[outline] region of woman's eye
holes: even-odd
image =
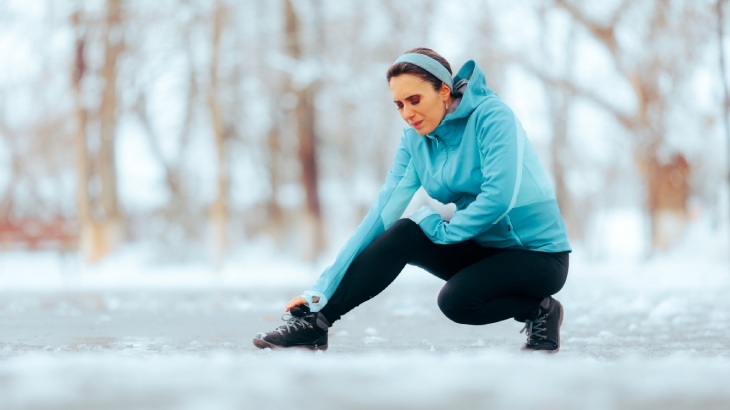
[[[396,103],[397,110],[401,110],[403,108],[403,104],[401,103]]]
[[[416,105],[420,102],[420,98],[415,98],[411,99],[411,105]]]

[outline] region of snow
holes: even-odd
[[[46,354],[7,361],[0,372],[1,376],[14,375],[9,384],[15,388],[5,398],[5,408],[46,408],[51,407],[85,409],[98,408],[176,408],[180,409],[291,408],[401,409],[406,408],[534,408],[537,402],[541,408],[592,409],[633,408],[721,408],[727,399],[725,391],[726,364],[680,356],[652,362],[631,358],[609,364],[566,357],[522,356],[503,352],[483,351],[468,354],[417,352],[401,354],[375,352],[354,356],[263,351],[249,354],[216,353],[205,356],[187,354],[129,358],[119,355],[85,353],[55,358]],[[20,393],[26,390],[45,393],[32,396]],[[75,377],[68,377],[71,368]]]
[[[702,233],[672,252],[648,259],[618,257],[589,260],[581,246],[575,246],[568,285],[557,295],[566,308],[561,350],[556,356],[521,352],[521,324],[511,320],[487,326],[463,326],[448,321],[438,310],[435,300],[442,283],[419,269],[409,267],[382,295],[351,312],[332,328],[328,352],[257,350],[250,341],[254,334],[279,326],[282,306],[316,279],[317,269],[271,251],[263,243],[240,250],[221,272],[214,273],[203,263],[166,264],[154,259],[153,247],[129,248],[99,265],[85,266],[69,256],[4,252],[0,260],[0,409],[56,408],[95,409],[153,408],[158,409],[236,408],[401,409],[486,408],[637,409],[724,408],[730,397],[725,381],[730,374],[730,343],[726,335],[730,316],[730,268],[721,234]]]

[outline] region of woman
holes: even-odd
[[[404,132],[391,169],[370,211],[336,258],[335,263],[326,269],[312,288],[288,303],[285,310],[291,314],[286,323],[271,332],[258,334],[253,341],[258,348],[304,347],[315,350],[326,350],[328,328],[343,315],[384,290],[408,264],[417,266],[446,281],[438,297],[438,305],[446,316],[457,323],[481,325],[513,318],[524,323],[528,338],[522,349],[557,352],[559,348],[559,330],[563,316],[562,304],[550,296],[562,289],[567,277],[570,247],[553,190],[524,131],[512,112],[486,84],[483,73],[473,61],[467,62],[452,80],[450,64],[432,49],[416,48],[399,57],[389,69],[386,75],[396,108],[409,126]],[[420,186],[435,200],[457,205],[453,217],[447,222],[431,208],[423,208],[406,219],[399,219]]]

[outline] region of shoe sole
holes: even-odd
[[[282,349],[304,349],[314,351],[326,351],[328,347],[328,344],[320,345],[310,345],[288,346],[281,346],[270,343],[263,339],[257,338],[253,338],[253,344],[258,348],[263,349],[268,348],[273,350]]]

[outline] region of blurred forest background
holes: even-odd
[[[386,174],[404,125],[392,103],[384,75],[391,62],[403,52],[417,46],[431,47],[446,57],[455,70],[472,58],[486,71],[488,84],[516,112],[552,177],[572,242],[599,256],[608,246],[607,228],[625,225],[620,241],[649,256],[672,249],[695,223],[727,231],[730,206],[728,199],[728,75],[730,2],[721,0],[578,1],[574,0],[343,1],[331,0],[90,0],[86,1],[0,0],[0,250],[55,249],[79,253],[88,261],[100,261],[126,244],[151,243],[171,259],[203,256],[219,266],[233,251],[264,240],[286,252],[311,261],[347,238],[368,208]],[[430,203],[422,193],[415,202]]]

